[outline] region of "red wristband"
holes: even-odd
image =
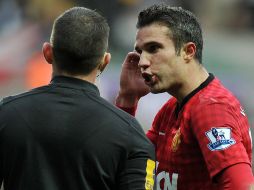
[[[131,107],[124,107],[117,105],[116,104],[117,107],[128,113],[133,116],[135,116],[136,110],[137,110],[137,106]]]

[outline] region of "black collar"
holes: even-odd
[[[96,93],[98,95],[100,95],[99,90],[95,84],[94,86],[94,84],[84,80],[72,77],[62,76],[54,76],[50,82],[51,85],[63,86],[64,87],[75,89],[88,90],[88,91]]]
[[[185,104],[198,92],[204,88],[215,78],[213,74],[209,73],[209,75],[207,79],[202,83],[201,82],[200,86],[195,89],[189,94],[184,98],[181,104],[177,103],[175,111],[176,116],[178,116],[179,113]]]

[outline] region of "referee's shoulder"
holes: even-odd
[[[99,102],[99,104],[100,102],[107,111],[108,116],[115,117],[119,118],[120,120],[128,125],[139,128],[141,127],[139,123],[136,119],[135,117],[117,107],[103,98],[101,98]]]
[[[1,107],[4,106],[6,106],[11,103],[15,103],[19,101],[25,101],[25,100],[29,99],[29,97],[43,92],[48,89],[48,86],[44,86],[36,88],[23,92],[13,95],[7,96],[3,98],[2,98],[0,103]]]

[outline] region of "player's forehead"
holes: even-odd
[[[159,44],[169,43],[169,41],[172,41],[170,35],[171,37],[170,29],[166,26],[162,24],[158,23],[154,23],[147,26],[142,27],[139,29],[137,31],[136,35],[135,48],[139,48],[141,49],[148,44],[153,43],[161,43]]]

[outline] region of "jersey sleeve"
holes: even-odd
[[[128,157],[126,161],[122,170],[118,176],[119,178],[119,183],[118,190],[153,190],[154,183],[155,165],[155,150],[153,145],[145,135],[145,134],[141,127],[138,123],[134,123],[135,127],[134,128],[130,127],[131,128],[129,136],[129,150]]]
[[[251,160],[250,156],[251,148],[251,142],[249,134],[249,128],[247,119],[245,114],[241,114],[240,105],[238,109],[236,105],[233,107],[223,102],[217,101],[209,101],[208,103],[204,103],[199,105],[195,107],[191,114],[191,120],[193,128],[193,132],[199,144],[208,169],[211,177],[213,177],[226,168],[235,164],[240,163],[246,163],[251,165]]]
[[[161,116],[160,111],[155,117],[154,121],[153,119],[152,127],[148,130],[146,135],[155,146],[156,148],[157,142],[156,144],[157,140],[157,139],[159,135],[159,129],[160,123],[159,125]]]
[[[220,173],[220,175],[216,176],[218,182],[220,182],[220,185],[221,189],[226,190],[250,190],[250,186],[254,183],[254,180],[252,172],[252,168],[248,164],[244,163],[238,163],[240,164],[236,164],[227,168]]]
[[[164,115],[169,113],[167,113],[168,109],[167,108],[173,104],[171,100],[167,101],[169,102],[166,102],[156,115],[154,119],[151,127],[148,131],[146,135],[155,146],[156,148],[157,144],[157,139],[159,136],[160,131],[163,117],[166,116]]]

